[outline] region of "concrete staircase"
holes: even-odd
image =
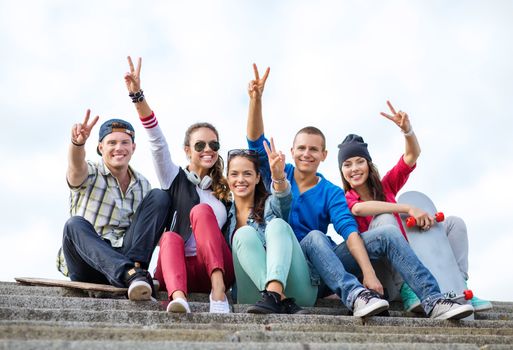
[[[513,302],[494,302],[494,308],[491,312],[477,313],[475,321],[442,321],[413,317],[402,312],[400,303],[391,303],[390,317],[374,317],[362,319],[349,316],[349,311],[336,300],[320,300],[308,315],[254,315],[245,313],[248,305],[234,305],[234,313],[226,315],[208,314],[208,295],[191,295],[191,306],[193,313],[187,315],[169,314],[165,311],[166,295],[159,293],[159,302],[134,302],[124,299],[94,298],[80,292],[58,287],[43,287],[25,286],[8,282],[0,282],[0,349],[36,349],[47,348],[70,349],[215,349],[409,349],[513,349]]]

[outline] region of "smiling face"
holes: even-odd
[[[260,174],[258,174],[254,163],[246,157],[240,156],[235,156],[230,158],[227,171],[228,175],[227,177],[230,190],[233,194],[235,200],[240,199],[248,199],[253,200],[255,193],[255,187],[260,181]]]
[[[291,153],[297,170],[303,173],[316,173],[320,163],[326,159],[327,153],[325,149],[324,140],[320,135],[305,133],[298,133],[295,138]]]
[[[190,162],[189,166],[189,170],[197,173],[201,177],[207,174],[214,165],[218,159],[218,149],[214,151],[211,147],[218,141],[216,134],[210,128],[202,127],[195,130],[190,134],[189,141],[189,145],[184,147],[184,149]],[[204,145],[204,148],[200,147]]]
[[[99,143],[98,148],[105,164],[111,171],[116,170],[122,170],[127,169],[130,160],[135,150],[135,143],[133,143],[131,136],[123,132],[112,132],[104,137],[102,141]]]
[[[356,156],[357,157],[352,157],[346,160],[342,163],[341,171],[344,178],[346,180],[350,187],[356,190],[363,188],[367,185],[367,180],[369,176],[369,166],[367,161],[365,158]]]

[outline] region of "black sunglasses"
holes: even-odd
[[[254,150],[250,149],[233,149],[229,151],[228,152],[228,160],[230,160],[230,158],[238,156],[244,156],[253,157],[258,159],[258,152]]]
[[[207,142],[203,141],[199,141],[194,144],[194,148],[197,152],[201,152],[202,151],[206,148]],[[208,144],[209,147],[212,151],[217,152],[220,148],[220,143],[217,141],[209,141]]]

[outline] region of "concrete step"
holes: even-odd
[[[371,348],[377,350],[429,350],[433,349],[444,350],[476,350],[481,348],[479,346],[470,344],[447,344],[441,343],[419,344],[390,343],[386,344],[375,343],[357,344],[342,344],[338,343],[334,344],[324,343],[301,343],[297,342],[284,344],[282,343],[243,343],[186,342],[148,341],[128,341],[116,342],[94,341],[18,341],[0,341],[0,349],[25,350],[34,350],[43,348],[85,350],[109,350],[113,349],[134,350],[139,350],[143,348],[155,350],[167,349],[184,350],[202,350],[206,349],[221,350],[247,349],[248,350],[273,350],[277,349],[284,350],[302,350],[306,349],[317,350],[327,349],[350,350],[366,350]],[[502,350],[511,349],[510,345],[490,345],[485,347],[488,350]]]
[[[130,328],[109,328],[75,327],[71,328],[50,326],[37,326],[28,328],[21,325],[1,325],[0,334],[4,340],[50,340],[83,341],[90,340],[114,342],[119,341],[193,341],[239,343],[322,343],[354,343],[358,344],[373,343],[401,343],[410,344],[414,343],[463,344],[474,344],[480,346],[485,346],[491,344],[513,344],[513,336],[476,334],[453,333],[449,332],[440,334],[419,332],[404,332],[400,329],[396,329],[396,332],[353,332],[352,329],[333,332],[323,331],[312,331],[306,332],[263,329],[259,330],[240,330],[234,331],[218,329],[196,329],[182,328],[152,329]]]

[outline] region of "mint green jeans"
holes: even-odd
[[[233,237],[232,250],[237,287],[237,299],[240,304],[252,304],[261,299],[259,291],[264,290],[269,282],[278,280],[283,286],[285,296],[295,298],[298,305],[305,306],[313,306],[317,298],[317,286],[312,285],[308,265],[298,241],[288,223],[281,219],[275,218],[268,223],[265,230],[265,247],[256,229],[250,226],[244,226],[239,228]]]

